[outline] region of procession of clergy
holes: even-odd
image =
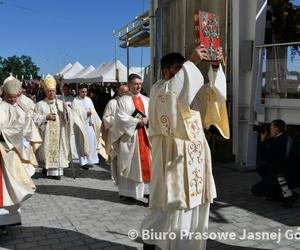
[[[43,81],[46,98],[35,104],[31,99],[21,94],[21,82],[12,76],[8,77],[3,84],[3,99],[0,103],[0,152],[1,156],[0,167],[0,226],[21,225],[20,204],[34,194],[35,186],[31,178],[34,174],[37,167],[42,168],[43,175],[59,180],[70,163],[75,159],[79,160],[81,168],[87,170],[99,162],[98,153],[106,158],[111,165],[112,180],[118,187],[120,199],[141,199],[150,195],[149,214],[142,224],[142,230],[154,230],[154,232],[174,232],[178,235],[180,230],[191,232],[207,232],[210,204],[216,196],[214,180],[212,174],[210,150],[202,127],[208,128],[212,125],[218,128],[223,137],[229,138],[229,130],[226,106],[226,80],[221,65],[211,65],[208,73],[209,83],[204,85],[204,79],[196,64],[206,58],[208,52],[201,46],[194,50],[187,62],[179,53],[171,53],[160,59],[163,78],[153,85],[149,98],[141,94],[142,79],[139,75],[131,74],[128,79],[128,83],[119,87],[117,97],[108,102],[101,121],[90,98],[86,96],[89,88],[84,84],[79,86],[79,96],[75,97],[69,95],[67,85],[62,86],[62,95],[56,95],[56,80],[49,74]],[[169,239],[144,239],[144,249],[154,249],[155,245],[163,249],[205,249],[205,240],[178,239],[174,241]]]

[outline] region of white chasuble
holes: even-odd
[[[108,155],[110,155],[112,150],[111,139],[112,128],[114,123],[116,110],[117,106],[117,99],[120,99],[118,98],[114,98],[109,101],[106,106],[103,114],[102,121],[103,122],[101,127],[103,142],[104,140],[106,153]]]
[[[75,159],[79,159],[79,156],[78,156],[76,144],[74,130],[74,121],[73,112],[71,111],[72,103],[74,99],[74,96],[70,95],[67,96],[59,95],[58,94],[57,98],[63,101],[64,105],[70,108],[68,113],[67,114],[68,123],[67,124],[69,132],[70,142],[70,154],[69,158]],[[65,115],[66,117],[66,114]]]
[[[45,168],[49,170],[48,175],[52,175],[51,169],[53,171],[53,175],[62,175],[62,170],[56,171],[55,169],[67,168],[69,162],[68,157],[70,152],[69,141],[69,133],[67,123],[64,112],[65,112],[63,102],[57,99],[49,100],[46,98],[36,104],[35,111],[38,114],[43,117],[39,126],[40,133],[43,139],[43,143],[38,152],[38,160],[43,164]],[[54,113],[56,116],[56,121],[46,121],[46,116],[50,113]]]
[[[31,151],[26,150],[27,144],[24,143],[24,130],[29,133],[31,132],[27,130],[28,125],[21,122],[21,118],[16,111],[15,107],[3,101],[0,105],[0,131],[1,137],[0,144],[0,184],[1,182],[0,191],[0,225],[7,225],[16,224],[21,222],[19,207],[20,207],[20,203],[29,198],[35,192],[35,186],[26,170],[27,164],[35,165],[34,158],[27,154]],[[38,147],[39,142],[29,139],[31,138],[27,136],[28,144],[32,143]]]
[[[212,174],[212,170],[210,150],[204,133],[199,109],[191,109],[191,105],[198,92],[203,85],[203,76],[196,66],[192,63],[188,61],[183,64],[182,69],[171,79],[167,81],[159,81],[153,85],[150,95],[149,116],[149,133],[152,146],[152,164],[150,198],[150,213],[142,223],[141,230],[154,230],[154,232],[174,232],[178,237],[173,241],[169,239],[161,240],[149,240],[144,242],[150,244],[154,244],[161,248],[166,250],[173,249],[179,250],[184,249],[194,250],[205,249],[206,244],[205,240],[186,239],[180,240],[180,234],[181,230],[194,233],[198,232],[203,233],[207,231],[210,205],[216,196],[215,184]]]
[[[118,186],[120,195],[131,197],[138,199],[143,198],[145,194],[149,194],[149,185],[143,181],[142,169],[139,149],[137,125],[139,119],[132,116],[135,110],[135,107],[133,102],[132,95],[127,95],[121,97],[118,101],[114,124],[112,130],[112,145],[113,149],[112,170],[112,179]],[[140,96],[144,106],[145,114],[148,118],[149,98],[140,94]],[[146,133],[147,135],[147,128]]]
[[[74,119],[75,126],[74,127],[75,137],[77,150],[80,162],[81,165],[90,164],[95,164],[99,162],[98,155],[98,151],[102,148],[101,141],[101,132],[100,134],[101,121],[94,107],[92,100],[88,97],[82,98],[78,96],[74,100],[72,104],[72,112]],[[87,115],[89,110],[92,114],[89,118]]]

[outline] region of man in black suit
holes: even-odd
[[[282,120],[278,119],[271,122],[270,131],[269,136],[267,131],[261,134],[260,142],[261,141],[259,152],[261,160],[258,165],[257,170],[258,174],[262,177],[261,181],[252,187],[252,193],[257,196],[264,197],[273,201],[283,201],[286,207],[292,207],[299,196],[292,192],[289,186],[288,179],[287,177],[290,175],[291,164],[291,157],[294,146],[293,140],[288,135],[286,132],[286,123]]]

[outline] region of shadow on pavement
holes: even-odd
[[[36,193],[52,195],[61,196],[67,196],[84,199],[93,200],[103,200],[111,202],[124,204],[129,205],[137,205],[141,206],[148,207],[147,203],[143,202],[139,200],[132,200],[134,201],[120,199],[118,192],[115,191],[96,189],[79,187],[62,185],[37,185],[37,188]]]
[[[88,170],[81,169],[79,165],[80,164],[74,164],[76,178],[88,178],[102,180],[109,180],[111,179],[111,175],[109,171],[107,166],[103,167],[104,166],[99,167],[98,165],[94,165],[93,167]],[[71,168],[70,167],[65,169],[64,170],[64,177],[71,178],[73,179],[73,172]],[[43,175],[41,171],[37,172],[31,177],[34,179],[46,178],[50,178],[52,177],[47,177]]]
[[[229,250],[252,250],[267,249],[265,248],[257,248],[245,247],[232,245],[226,244],[216,241],[212,240],[208,240],[207,243],[207,249],[212,249]]]
[[[244,247],[231,245],[223,243],[213,240],[207,240],[207,249],[212,249],[229,250],[250,250],[259,249],[261,248],[256,248]],[[126,234],[117,232],[115,231],[105,231],[114,235],[127,236]],[[143,244],[143,241],[141,237],[136,238],[138,239],[133,240],[138,243]],[[187,248],[186,250],[188,250]]]
[[[240,172],[227,169],[223,167],[218,166],[213,168],[214,176],[216,184],[217,193],[217,197],[211,207],[210,220],[214,222],[229,223],[232,221],[229,221],[221,215],[220,210],[232,207],[237,207],[258,215],[289,226],[300,226],[300,200],[298,200],[293,208],[285,208],[281,202],[272,202],[252,195],[251,191],[251,187],[260,180],[260,179],[256,172]]]
[[[64,229],[51,228],[45,227],[27,227],[17,226],[15,227],[9,227],[7,235],[0,236],[0,247],[4,247],[7,249],[20,249],[18,248],[27,249],[70,249],[74,250],[95,249],[116,249],[120,250],[125,249],[135,249],[137,248],[112,242],[105,240],[100,240],[89,236],[82,233]]]

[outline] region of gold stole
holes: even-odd
[[[59,162],[59,158],[60,154],[59,150],[60,132],[59,134],[60,127],[58,113],[52,105],[55,105],[53,104],[49,104],[50,112],[56,114],[56,120],[54,121],[48,121],[49,136],[49,140],[48,149],[46,160],[49,167],[50,168],[58,168]]]
[[[190,110],[189,106],[182,107],[179,103],[180,112],[184,122],[189,139],[190,140],[185,140],[185,153],[186,157],[185,168],[186,177],[187,181],[185,181],[186,204],[187,204],[189,208],[193,208],[201,204],[202,202],[205,178],[205,158],[204,141],[205,139],[202,126],[199,112],[194,111]]]

